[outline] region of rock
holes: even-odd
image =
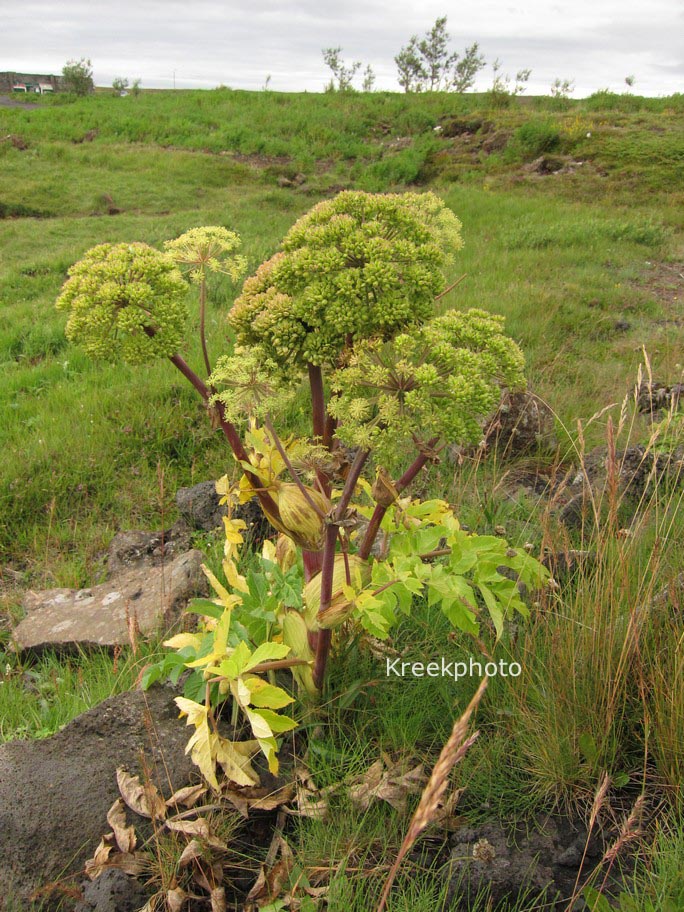
[[[484,438],[487,446],[496,448],[499,454],[509,457],[535,452],[541,448],[555,449],[557,445],[553,413],[545,403],[530,391],[516,392],[504,391],[499,407],[484,429]]]
[[[221,526],[223,517],[227,515],[227,507],[219,505],[219,496],[216,491],[215,481],[205,481],[192,486],[180,488],[176,494],[176,503],[181,516],[191,528],[196,530],[211,531]]]
[[[475,828],[469,828],[457,832],[452,839],[452,851],[449,863],[450,877],[449,896],[446,905],[462,894],[474,899],[477,894],[487,891],[492,908],[505,901],[515,903],[516,898],[526,890],[533,895],[538,895],[554,884],[554,873],[546,862],[550,844],[555,847],[555,827],[551,837],[531,831],[526,837],[521,834],[512,841],[498,824],[488,824]]]
[[[640,413],[650,414],[652,418],[659,420],[674,401],[674,408],[677,409],[684,398],[684,383],[675,384],[671,386],[658,382],[652,382],[645,380],[640,384],[637,395],[637,407]]]
[[[106,870],[93,881],[88,881],[84,884],[83,893],[83,900],[75,906],[74,912],[138,912],[147,902],[148,894],[137,879],[126,874],[121,869],[111,868]]]
[[[528,164],[524,166],[523,170],[531,173],[535,173],[544,175],[560,173],[564,168],[565,164],[565,160],[559,156],[543,155]]]
[[[15,741],[0,745],[0,884],[3,896],[11,893],[24,900],[38,887],[81,870],[86,859],[91,857],[103,834],[108,831],[107,812],[119,795],[116,780],[116,767],[123,767],[133,775],[143,775],[142,760],[149,776],[166,797],[193,779],[193,765],[184,752],[188,734],[173,701],[174,691],[168,687],[153,687],[147,693],[131,692],[112,697],[72,721],[60,732],[45,740]]]
[[[168,530],[152,532],[134,530],[118,532],[113,538],[108,549],[108,568],[110,575],[114,574],[125,568],[142,564],[156,566],[168,561],[175,555],[188,549],[190,540],[190,530],[184,521],[180,520]]]
[[[544,901],[538,908],[567,912],[567,897],[573,894],[577,880],[583,881],[601,857],[605,843],[601,837],[588,838],[586,828],[579,822],[575,825],[567,819],[544,817],[516,830],[495,821],[476,826],[459,828],[451,837],[451,855],[446,869],[449,879],[447,908],[459,909],[467,907],[467,897],[472,901],[478,893],[489,893],[489,901],[484,901],[482,907],[496,909],[516,906],[516,900],[524,898],[524,908],[537,908],[533,901],[538,898]],[[610,833],[604,837],[610,841]]]
[[[483,127],[483,119],[473,118],[466,119],[450,116],[442,118],[439,125],[441,129],[439,131],[444,138],[452,138],[464,135],[475,133]]]
[[[482,149],[486,154],[490,154],[501,151],[506,148],[512,135],[511,131],[501,130],[488,137],[482,144]]]
[[[53,589],[26,593],[23,604],[27,615],[14,630],[13,639],[18,651],[39,651],[48,646],[65,649],[92,645],[110,647],[130,643],[129,626],[133,622],[144,636],[168,630],[179,618],[189,598],[206,592],[206,582],[201,568],[203,553],[192,549],[160,567],[135,567],[122,572],[106,583],[87,589]]]
[[[214,481],[206,481],[187,488],[180,488],[176,495],[176,502],[182,518],[193,530],[212,531],[222,526],[223,517],[228,513],[226,506],[220,505]],[[274,531],[266,519],[257,501],[252,500],[233,509],[233,516],[243,520],[247,526],[245,537],[253,547],[259,547],[264,540],[275,535]]]

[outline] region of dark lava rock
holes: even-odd
[[[486,425],[484,435],[486,445],[497,449],[499,455],[510,457],[535,452],[541,448],[554,449],[557,445],[553,413],[545,403],[530,391],[516,392],[504,391],[500,404],[496,412]]]
[[[654,418],[659,419],[670,407],[673,401],[676,410],[684,398],[684,383],[679,383],[671,386],[658,382],[650,382],[646,380],[641,383],[637,395],[637,405],[639,412],[649,414]]]
[[[440,124],[441,130],[440,132],[442,137],[447,138],[457,137],[462,135],[475,133],[483,127],[483,123],[482,119],[474,118],[467,119],[454,117],[446,117],[441,119]]]
[[[75,906],[74,912],[138,912],[145,904],[148,898],[148,894],[137,879],[126,874],[122,870],[115,868],[105,869],[102,874],[93,881],[89,881],[84,884],[82,901]]]
[[[451,852],[447,867],[449,883],[447,908],[459,911],[469,909],[476,896],[488,896],[487,909],[508,908],[520,897],[543,897],[544,908],[556,909],[554,901],[561,898],[558,909],[566,909],[567,897],[572,894],[580,866],[584,863],[583,874],[589,874],[601,854],[601,846],[595,838],[588,842],[584,828],[575,829],[566,821],[547,818],[523,830],[512,831],[495,822],[457,830],[451,838]]]
[[[227,508],[219,503],[219,496],[216,491],[215,481],[205,481],[189,487],[180,488],[176,494],[176,503],[181,516],[191,528],[195,530],[212,531],[221,526],[223,517],[227,515]]]
[[[562,171],[565,165],[565,160],[557,156],[545,155],[539,157],[525,166],[523,170],[531,173],[535,173],[545,175],[558,173]]]
[[[190,530],[185,521],[181,520],[169,529],[157,532],[134,530],[118,532],[113,538],[108,549],[108,570],[111,575],[131,566],[143,564],[151,566],[158,566],[179,553],[188,549],[190,542]]]
[[[511,131],[504,130],[495,132],[483,141],[482,148],[486,154],[490,154],[501,151],[505,149],[512,135]]]
[[[176,502],[182,518],[194,530],[212,531],[222,526],[223,517],[228,513],[226,506],[220,504],[214,481],[206,481],[187,488],[180,488],[176,495]],[[265,539],[274,536],[274,531],[264,516],[257,501],[253,499],[233,510],[233,517],[244,520],[247,526],[246,540],[257,548]]]
[[[91,856],[108,827],[106,816],[110,807],[119,796],[115,769],[122,767],[132,774],[144,775],[143,766],[166,797],[192,780],[194,767],[184,750],[189,736],[186,727],[179,720],[173,689],[166,687],[155,687],[146,693],[132,692],[112,697],[72,721],[60,732],[45,740],[15,741],[0,745],[0,891],[25,899],[40,886],[80,871],[86,859]]]

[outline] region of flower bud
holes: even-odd
[[[311,505],[298,485],[293,483],[285,483],[278,486],[276,497],[283,530],[297,545],[308,551],[319,551],[323,548],[326,522]],[[306,491],[309,498],[318,508],[323,515],[327,514],[332,506],[325,496],[313,488],[307,486]]]
[[[286,535],[281,533],[278,537],[275,549],[275,559],[284,574],[295,564],[297,555],[296,546],[291,538]]]
[[[297,658],[304,659],[311,664],[293,666],[291,670],[297,683],[311,695],[318,695],[318,690],[314,683],[312,667],[314,655],[309,643],[309,630],[302,614],[295,610],[287,610],[281,617],[281,625],[284,643],[290,647],[292,656]]]
[[[344,554],[337,554],[335,557],[330,604],[322,613],[320,609],[321,603],[322,573],[316,574],[304,588],[305,620],[310,627],[332,628],[339,625],[350,616],[354,608],[354,603],[348,599],[343,590],[348,584],[358,590],[370,581],[371,568],[368,563],[356,555],[347,555],[350,583],[347,579],[347,567]]]

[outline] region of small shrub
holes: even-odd
[[[557,124],[547,119],[535,119],[525,123],[516,130],[509,145],[509,149],[515,152],[524,160],[532,160],[546,153],[558,150],[561,145],[561,131]]]

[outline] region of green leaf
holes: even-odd
[[[592,887],[586,885],[582,892],[590,912],[614,912],[613,908],[605,896]]]
[[[294,702],[294,698],[289,695],[285,690],[279,687],[268,683],[256,676],[251,676],[243,680],[251,693],[251,704],[257,707],[263,707],[271,709],[279,709]]]
[[[193,599],[188,603],[187,612],[213,618],[218,620],[222,615],[224,611],[224,607],[208,599]]]
[[[440,608],[453,626],[466,632],[476,636],[479,634],[479,626],[475,619],[475,614],[467,608],[459,598],[445,598],[442,602]]]
[[[481,593],[493,622],[496,630],[497,638],[501,637],[503,633],[503,629],[504,613],[497,601],[493,593],[484,583],[480,582],[477,587]]]
[[[284,644],[272,642],[267,642],[260,645],[251,656],[247,664],[243,667],[244,672],[263,662],[267,662],[285,658],[290,653],[290,647]]]
[[[591,734],[585,732],[580,735],[578,741],[580,750],[584,756],[590,763],[595,761],[598,756],[598,749],[595,740]]]
[[[268,709],[261,709],[253,713],[259,715],[270,728],[272,732],[279,733],[289,731],[297,727],[297,722],[290,717],[276,713]]]

